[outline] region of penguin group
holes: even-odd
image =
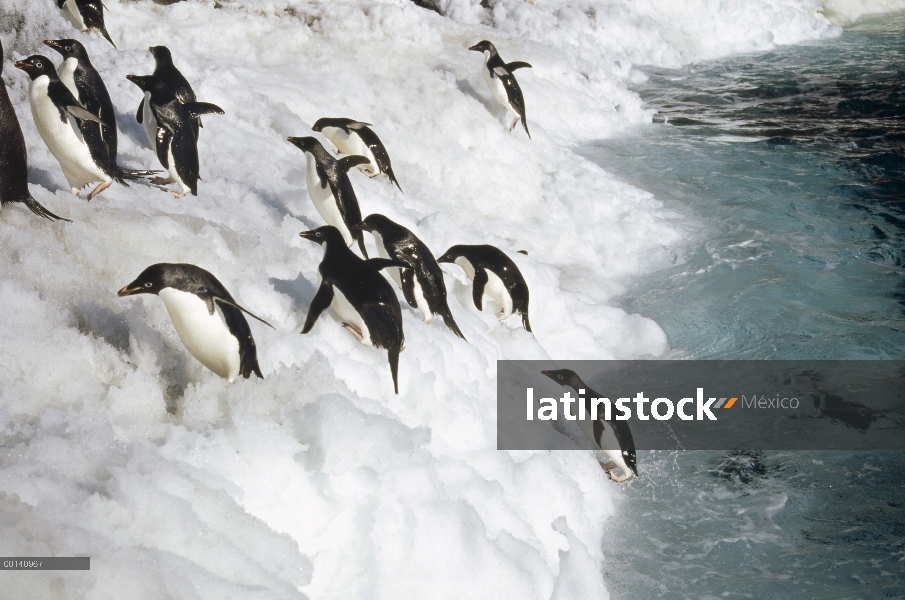
[[[314,136],[288,137],[288,141],[304,153],[307,194],[326,224],[298,235],[325,248],[317,270],[318,286],[307,313],[301,334],[310,333],[321,314],[330,306],[344,327],[362,344],[387,350],[395,394],[399,394],[399,356],[405,345],[401,306],[390,280],[400,288],[405,299],[428,325],[436,314],[456,337],[467,342],[449,307],[441,263],[457,264],[472,283],[472,300],[477,311],[485,310],[488,299],[499,308],[499,320],[519,314],[524,329],[530,332],[528,284],[515,263],[504,251],[490,245],[453,245],[437,259],[427,245],[409,229],[376,212],[364,218],[348,172],[356,166],[369,177],[384,176],[402,193],[386,148],[369,123],[349,118],[319,118],[311,128],[336,146],[337,157]],[[29,101],[36,128],[62,170],[73,194],[94,183],[89,200],[113,184],[149,178],[160,170],[124,168],[117,163],[117,129],[113,103],[84,46],[73,38],[44,41],[64,59],[58,68],[45,55],[35,54],[14,64],[29,76]],[[148,266],[136,279],[118,291],[120,297],[151,293],[162,299],[178,336],[190,353],[207,368],[232,383],[239,377],[263,376],[257,360],[257,350],[246,315],[273,327],[240,305],[213,274],[195,265],[161,263]],[[148,180],[160,186],[176,184],[173,196],[198,195],[199,168],[197,144],[204,115],[225,113],[218,105],[198,101],[191,86],[176,66],[167,46],[148,48],[156,63],[152,74],[126,76],[143,93],[135,116],[167,176]],[[4,86],[0,83],[0,195],[2,205],[18,202],[48,220],[64,220],[37,203],[28,191],[26,150],[21,130]],[[526,62],[505,63],[492,43],[484,39],[468,49],[484,53],[483,75],[494,99],[515,116],[508,129],[512,131],[520,120],[530,139],[523,94],[513,74],[517,69],[532,67]],[[101,0],[56,0],[62,15],[81,31],[97,31],[116,48],[104,24]],[[364,233],[372,235],[379,256],[368,257]],[[634,468],[633,458],[615,462],[625,473]],[[356,244],[362,256],[351,250]]]

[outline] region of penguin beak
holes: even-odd
[[[129,286],[125,286],[116,294],[121,297],[129,296],[139,292],[142,288],[138,287],[134,288],[130,288]]]
[[[302,231],[304,232],[300,232],[299,236],[314,242],[319,243],[315,236],[316,235],[315,231]]]
[[[352,229],[358,231],[365,231],[370,232],[371,228],[367,226],[368,225],[363,222],[359,223],[358,223],[351,226]]]
[[[54,40],[44,40],[44,44],[52,48],[57,50],[61,49],[61,45]]]
[[[18,61],[13,65],[17,68],[22,70],[26,70],[27,68],[31,66],[29,62],[25,61]]]
[[[288,141],[300,149],[304,150],[304,143],[302,142],[302,138],[298,137],[288,137],[287,140]]]
[[[455,262],[447,255],[449,254],[445,254],[438,259],[437,258],[438,263],[450,263]]]
[[[481,45],[479,43],[468,48],[468,50],[473,51],[482,51],[482,49],[478,47]]]

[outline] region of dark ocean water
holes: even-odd
[[[650,80],[636,89],[658,114],[654,123],[628,138],[604,141],[587,148],[585,154],[612,173],[648,191],[687,216],[696,227],[682,263],[636,281],[622,301],[623,308],[652,318],[664,328],[677,357],[708,359],[905,359],[905,14],[865,18],[836,39],[702,64],[677,71],[647,70]],[[604,541],[606,585],[614,598],[905,598],[905,452],[766,452],[641,452],[639,458],[640,477],[625,487],[622,503]]]

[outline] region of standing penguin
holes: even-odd
[[[196,103],[196,96],[190,84],[173,63],[171,51],[165,46],[154,46],[149,49],[156,62],[153,76],[163,81],[175,95],[182,104]],[[143,125],[152,148],[156,153],[156,121],[149,105],[150,92],[146,92],[138,108],[136,115],[137,122]],[[192,128],[197,141],[199,129],[202,125],[200,117],[192,119]]]
[[[101,182],[88,196],[89,200],[112,184],[113,179],[94,159],[82,136],[77,120],[88,120],[100,124],[100,120],[81,105],[59,78],[51,61],[44,56],[34,55],[16,63],[16,67],[26,72],[30,76],[29,98],[34,120],[39,133],[50,151],[59,162],[73,194],[77,195],[82,187],[95,182]]]
[[[232,383],[239,374],[248,379],[252,373],[263,378],[257,361],[256,346],[243,312],[273,328],[270,324],[256,316],[236,303],[224,286],[210,272],[191,264],[174,264],[160,263],[148,267],[131,283],[121,289],[117,295],[121,297],[139,294],[156,294],[162,299],[180,339],[189,351],[194,356],[207,368]]]
[[[396,260],[405,264],[410,268],[402,269],[389,266],[388,272],[403,291],[407,302],[422,313],[424,322],[431,323],[434,314],[439,314],[451,331],[461,338],[465,338],[456,323],[448,306],[446,289],[442,271],[428,247],[409,230],[380,214],[371,214],[357,227],[370,232],[374,236],[379,256],[383,258]]]
[[[637,474],[637,462],[635,445],[631,431],[627,422],[619,420],[607,420],[602,417],[592,421],[586,405],[577,410],[584,410],[588,415],[589,419],[579,419],[578,423],[586,437],[608,456],[612,462],[601,465],[613,481],[624,482]],[[580,398],[598,398],[603,396],[586,385],[574,371],[566,369],[560,370],[543,370],[543,374],[561,385],[573,388]],[[615,476],[612,469],[618,467],[622,472],[623,476]]]
[[[367,258],[363,232],[354,226],[361,224],[361,213],[356,196],[347,172],[352,167],[368,163],[369,159],[362,156],[347,156],[338,160],[331,155],[315,137],[291,137],[287,140],[305,153],[307,163],[306,176],[307,189],[314,205],[327,224],[335,227],[340,232],[348,247],[357,239],[363,257]]]
[[[80,132],[94,160],[103,171],[113,179],[122,183],[124,179],[135,179],[159,171],[139,171],[121,168],[117,163],[118,141],[118,134],[115,111],[107,89],[100,75],[93,66],[83,45],[76,40],[68,39],[46,40],[43,43],[60,53],[64,59],[58,70],[58,76],[80,104],[93,114],[97,115],[101,123],[84,120],[79,122]]]
[[[81,32],[97,31],[115,47],[116,46],[106,29],[103,13],[104,7],[102,0],[57,0],[57,4],[63,17]]]
[[[406,266],[396,261],[379,258],[364,260],[356,255],[347,246],[344,238],[335,227],[328,225],[311,231],[301,232],[299,236],[326,246],[324,257],[318,268],[320,286],[311,303],[302,334],[308,333],[321,313],[330,305],[343,321],[343,327],[349,330],[362,344],[387,349],[395,393],[398,394],[398,361],[400,352],[404,347],[404,338],[401,309],[392,287],[378,271],[386,266]]]
[[[400,186],[393,172],[389,156],[383,144],[376,134],[370,128],[370,124],[343,118],[321,118],[311,127],[314,131],[323,133],[338,149],[342,154],[363,156],[369,159],[369,164],[362,169],[370,177],[375,177],[383,173],[402,191]]]
[[[485,61],[482,71],[484,78],[494,97],[502,106],[516,115],[510,126],[510,132],[521,118],[526,133],[531,137],[527,124],[523,94],[513,74],[515,70],[525,67],[532,68],[529,63],[517,61],[508,64],[503,62],[492,42],[485,40],[469,48],[469,50],[484,52]]]
[[[504,320],[514,313],[522,315],[522,323],[527,331],[531,332],[528,314],[529,290],[526,282],[516,265],[505,253],[492,245],[457,245],[450,248],[437,262],[444,263],[455,263],[461,267],[473,282],[473,301],[479,311],[483,311],[483,299],[485,295],[497,302],[502,309],[497,319]]]
[[[67,220],[50,212],[33,198],[28,188],[27,173],[27,153],[23,134],[6,88],[5,82],[0,77],[0,207],[10,203],[24,203],[34,214],[52,220]],[[1,40],[0,43],[0,75],[3,70],[4,52]]]
[[[151,181],[162,186],[174,182],[181,186],[181,192],[167,190],[178,198],[190,193],[197,196],[197,183],[200,178],[197,141],[192,124],[193,119],[204,114],[224,114],[223,110],[215,105],[201,102],[181,103],[165,82],[153,75],[144,76],[128,75],[127,79],[137,85],[141,90],[149,95],[146,101],[151,110],[156,125],[155,148],[159,161],[168,171],[170,178],[157,178]]]

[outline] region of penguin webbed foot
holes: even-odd
[[[345,322],[341,325],[353,334],[359,342],[363,342],[363,335],[361,331],[356,327],[349,323]]]
[[[510,133],[513,130],[520,119],[521,118],[520,116],[516,116],[512,122],[509,128]]]
[[[154,177],[149,180],[152,184],[163,186],[168,184],[173,183],[173,179],[170,177],[161,177],[157,176],[159,177]]]
[[[93,191],[88,194],[87,199],[89,201],[102,192],[112,185],[112,181],[107,182],[103,182],[98,185]]]
[[[607,474],[611,480],[617,483],[621,483],[627,481],[633,477],[633,473],[630,473],[619,476],[615,475],[615,464],[613,469],[607,470]]]

